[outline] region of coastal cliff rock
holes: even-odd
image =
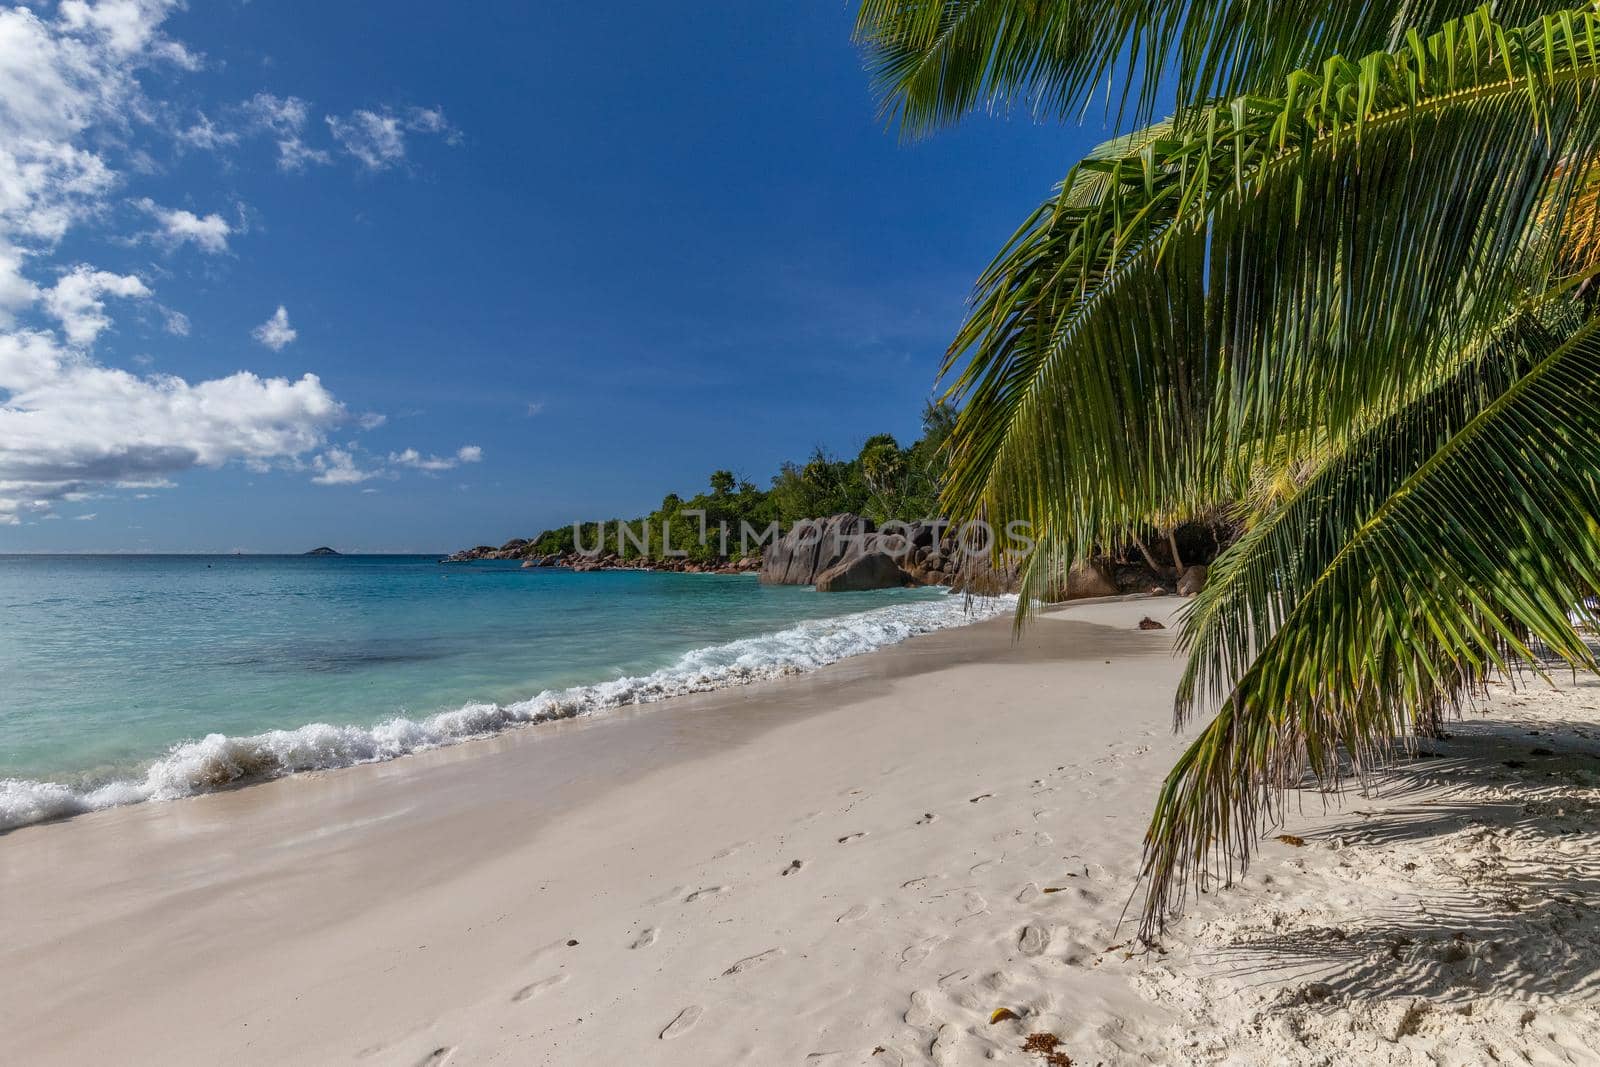
[[[879,531],[870,520],[848,512],[800,524],[764,551],[759,578],[766,584],[815,585],[819,591],[890,587],[902,585],[941,585],[982,595],[1016,591],[1018,578],[1014,570],[995,568],[977,554],[964,553],[948,523],[941,519],[889,524]],[[875,555],[883,559],[864,562]]]
[[[871,590],[903,586],[914,582],[891,556],[881,551],[873,551],[849,557],[818,575],[815,582],[817,592],[837,592]]]
[[[862,540],[875,529],[871,520],[851,513],[843,513],[799,524],[764,550],[758,579],[765,584],[815,585],[819,575],[838,564],[852,551],[864,548]]]
[[[939,586],[980,597],[1019,592],[1021,560],[1009,557],[992,562],[982,529],[952,525],[942,519],[887,523],[882,529],[865,516],[845,512],[801,522],[779,539],[743,557],[651,557],[613,552],[583,554],[571,549],[540,554],[535,541],[515,537],[500,546],[482,545],[456,552],[440,562],[461,563],[479,560],[516,560],[525,568],[561,567],[576,572],[631,570],[724,575],[757,574],[764,584],[812,585],[823,591],[911,585]],[[1191,595],[1203,588],[1208,576],[1208,564],[1238,532],[1222,523],[1190,523],[1157,545],[1158,554],[1174,539],[1181,543],[1181,560],[1192,561],[1179,575],[1178,551],[1172,552],[1173,564],[1134,557],[1128,545],[1078,563],[1050,583],[1049,599],[1064,601],[1124,595]],[[894,570],[883,563],[872,556],[885,556]]]

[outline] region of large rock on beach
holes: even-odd
[[[1182,596],[1190,596],[1198,594],[1205,586],[1208,579],[1209,569],[1206,564],[1196,564],[1188,567],[1178,579],[1176,589],[1178,594]]]
[[[873,532],[872,520],[850,513],[842,513],[822,519],[801,522],[764,550],[758,579],[765,584],[814,585],[819,575],[841,562],[848,555],[865,551],[864,538]]]
[[[817,592],[836,592],[870,590],[899,587],[911,583],[911,579],[890,555],[881,551],[872,551],[849,557],[818,575],[815,584]]]
[[[1062,600],[1073,600],[1118,595],[1120,591],[1117,585],[1103,566],[1093,560],[1079,560],[1072,565],[1068,572],[1063,593]]]

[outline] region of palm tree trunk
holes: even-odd
[[[1157,563],[1144,542],[1137,533],[1131,533],[1131,538],[1151,571],[1157,575],[1161,575],[1167,570]]]
[[[1176,524],[1166,530],[1174,566],[1177,576],[1181,577],[1186,568],[1179,551],[1176,535]]]

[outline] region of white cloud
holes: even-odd
[[[314,483],[322,485],[346,485],[357,484],[379,476],[383,472],[359,468],[352,450],[334,447],[312,458],[312,468],[318,472],[312,479]]]
[[[133,275],[117,275],[80,264],[62,276],[53,287],[41,294],[47,311],[59,321],[69,342],[79,346],[89,346],[112,323],[105,312],[104,298],[108,296],[134,299],[150,297],[150,291],[138,277]]]
[[[406,133],[442,134],[449,143],[456,143],[460,136],[448,122],[441,108],[412,108],[402,114],[385,107],[377,110],[357,109],[345,117],[327,116],[325,120],[332,136],[344,150],[369,170],[377,171],[389,168],[404,159],[406,152]]]
[[[369,412],[358,416],[358,424],[362,430],[372,430],[383,426],[387,421],[387,416],[381,413]]]
[[[477,446],[464,446],[451,456],[442,457],[426,455],[413,448],[390,453],[386,460],[365,458],[358,444],[351,442],[341,446],[330,447],[313,457],[307,466],[314,472],[312,481],[317,484],[331,486],[356,485],[376,479],[397,479],[406,469],[434,473],[453,469],[464,463],[481,462],[482,450]]]
[[[332,161],[332,152],[306,143],[310,106],[299,97],[263,93],[214,120],[202,110],[186,128],[167,104],[148,99],[139,79],[149,69],[192,71],[205,65],[202,57],[163,34],[163,22],[182,0],[62,0],[57,5],[0,6],[0,524],[59,519],[57,505],[124,493],[145,498],[186,471],[238,463],[253,471],[296,469],[327,485],[398,476],[399,467],[376,456],[367,461],[355,445],[329,446],[329,435],[351,416],[315,375],[268,379],[246,371],[204,380],[120,369],[96,358],[91,347],[112,325],[113,301],[151,300],[147,321],[181,337],[191,330],[185,314],[157,302],[144,277],[53,257],[73,228],[123,221],[111,199],[127,177],[159,170],[141,135],[153,129],[181,147],[217,151],[259,133],[276,143],[278,168],[289,172]],[[144,238],[221,255],[243,228],[243,221],[167,207],[141,196],[131,202],[155,221],[150,234],[95,233],[113,248]],[[441,111],[371,112],[378,125],[350,117],[348,152],[368,166],[352,145],[362,145],[379,170],[403,158],[408,135],[456,136]],[[283,306],[254,335],[278,351],[297,336]],[[469,445],[445,460],[415,454],[418,464],[478,462],[482,452]],[[362,428],[376,428],[382,416],[362,417]],[[130,357],[136,365],[154,362],[143,353]]]
[[[188,72],[195,72],[203,69],[205,65],[203,56],[193,52],[180,42],[172,40],[163,40],[153,45],[151,49],[152,54]]]
[[[442,108],[435,107],[430,109],[414,108],[408,113],[408,127],[416,132],[441,133],[451,138],[458,136],[446,119]]]
[[[44,297],[47,312],[61,320],[72,343],[88,344],[109,325],[101,296],[149,296],[140,280],[80,266],[47,291],[23,275],[27,263],[52,251],[73,225],[98,214],[119,177],[99,153],[75,144],[99,124],[119,130],[147,109],[135,75],[142,65],[175,58],[158,27],[174,4],[168,0],[65,0],[51,21],[24,7],[0,7],[0,329],[11,327],[14,315]],[[116,136],[95,143],[121,144]],[[138,152],[129,152],[129,163],[137,164]]]
[[[35,284],[22,275],[24,257],[22,252],[4,240],[0,240],[0,326],[10,326],[14,313],[34,303],[39,295]]]
[[[0,406],[0,523],[16,523],[20,516],[49,511],[53,504],[102,488],[123,485],[164,485],[169,477],[198,467],[215,468],[237,460],[257,467],[301,456],[322,446],[327,433],[345,419],[346,411],[313,374],[298,379],[262,378],[248,372],[193,383],[168,375],[141,376],[100,364],[82,352],[62,347],[49,332],[23,330],[0,334],[0,391],[11,394]]]
[[[366,110],[357,110],[345,119],[329,115],[325,120],[333,137],[346,151],[370,170],[384,169],[403,159],[405,152],[404,136],[398,118],[391,114],[381,114]]]
[[[526,415],[531,418],[536,417],[543,413],[545,406],[544,401],[532,401],[527,403]]]
[[[290,325],[286,308],[281,304],[270,319],[258,326],[252,332],[252,336],[262,344],[275,351],[280,351],[297,338],[298,334]]]
[[[74,516],[75,521],[91,521],[97,519],[97,513],[87,513]]]
[[[164,46],[157,53],[163,58],[172,59],[174,42],[167,41],[159,35],[157,27],[171,9],[177,6],[176,0],[63,0],[59,7],[62,22],[67,28],[97,36],[113,53],[129,57],[157,46]],[[179,55],[189,55],[181,45],[176,45]]]
[[[191,241],[204,251],[215,254],[227,251],[227,239],[232,231],[230,224],[220,215],[214,213],[201,217],[187,210],[163,208],[147,197],[134,202],[139,208],[154,218],[160,228],[153,237],[170,247]]]
[[[279,169],[286,171],[301,171],[311,164],[327,164],[332,160],[328,152],[307,146],[302,137],[309,113],[308,104],[303,100],[295,96],[280,97],[265,92],[257,94],[244,105],[244,112],[258,127],[267,131],[276,138]]]
[[[224,147],[235,145],[240,139],[237,131],[228,130],[218,126],[201,110],[195,123],[177,132],[175,136],[180,143],[200,150],[217,151]]]
[[[98,120],[114,119],[139,94],[126,55],[106,45],[96,34],[73,30],[65,17],[61,23],[46,23],[27,8],[0,8],[0,137],[0,230],[10,238],[57,242],[71,223],[87,214],[115,181],[116,177],[100,156],[70,143]]]
[[[412,447],[389,455],[389,462],[395,466],[404,467],[431,472],[450,470],[464,463],[476,463],[482,460],[482,448],[475,445],[461,447],[452,457],[425,456]]]

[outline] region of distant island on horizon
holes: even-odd
[[[339,556],[343,554],[330,547],[326,546],[320,546],[304,553],[305,556]]]

